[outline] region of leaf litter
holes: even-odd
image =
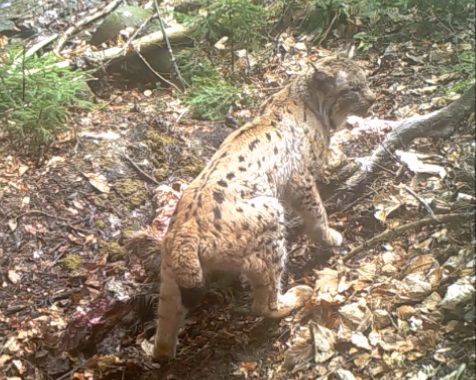
[[[182,110],[180,102],[170,99],[171,108],[163,113],[165,126],[153,122],[156,111],[148,94],[112,94],[114,113],[98,111],[88,116],[95,124],[80,123],[82,144],[74,155],[64,145],[41,169],[10,154],[1,155],[0,187],[3,226],[0,230],[2,260],[0,321],[1,337],[0,366],[8,378],[36,378],[37,372],[53,378],[91,379],[192,378],[214,379],[235,376],[248,379],[434,379],[474,378],[474,364],[474,226],[459,224],[411,231],[365,251],[363,255],[345,266],[339,253],[314,265],[308,263],[314,247],[301,240],[290,242],[292,252],[298,244],[306,249],[300,256],[290,258],[289,284],[301,281],[314,285],[315,294],[311,302],[293,316],[275,323],[236,313],[235,306],[248,305],[247,286],[236,280],[210,291],[200,309],[191,313],[185,325],[177,361],[163,368],[146,358],[154,328],[155,294],[160,258],[159,244],[181,193],[192,176],[170,178],[156,189],[147,185],[148,201],[132,205],[116,194],[116,181],[138,174],[119,158],[125,149],[151,173],[150,152],[140,153],[144,136],[137,132],[145,125],[166,135]],[[427,211],[421,201],[399,185],[406,185],[436,213],[474,209],[474,168],[463,163],[474,161],[474,120],[447,141],[421,139],[395,157],[389,168],[396,176],[384,171],[371,199],[365,199],[344,214],[331,216],[332,223],[341,223],[348,247],[360,244],[379,232],[425,216]],[[419,71],[431,62],[445,62],[452,53],[451,47],[435,46],[430,57],[425,41],[389,44],[387,51],[394,58],[389,67],[379,67],[378,60],[368,57],[377,73],[369,79],[383,101],[372,110],[380,116],[397,117],[433,110],[449,103],[457,95],[444,93],[441,87],[458,79],[458,73],[408,75],[409,66]],[[281,86],[288,75],[300,72],[308,58],[330,54],[326,49],[317,49],[285,33],[280,40],[287,53],[254,78],[260,87]],[[214,126],[185,119],[174,129],[191,141],[193,130],[199,131],[196,142],[206,159],[226,133]],[[356,135],[367,131],[356,129],[337,144],[350,157],[366,157],[377,143],[378,133],[367,134],[367,144],[356,143]],[[100,240],[115,243],[139,254],[110,261],[111,251],[101,247]],[[61,265],[68,253],[77,257],[78,266],[66,270]],[[128,107],[139,99],[141,110],[137,116]],[[236,110],[250,116],[257,110]],[[391,128],[391,124],[381,130],[380,137]],[[205,150],[200,141],[209,143]]]

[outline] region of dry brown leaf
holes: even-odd
[[[396,313],[399,318],[405,320],[409,319],[412,316],[416,313],[416,309],[412,306],[408,305],[401,305],[396,309]]]
[[[283,367],[289,370],[293,369],[295,371],[306,368],[313,357],[313,347],[311,335],[311,331],[309,326],[302,326],[294,335],[291,340],[291,346],[285,353]]]
[[[420,272],[408,274],[402,281],[402,287],[397,295],[397,299],[402,302],[413,301],[417,301],[421,300],[427,296],[432,291],[432,287],[427,278],[424,274]]]
[[[335,346],[335,332],[321,325],[317,324],[315,325],[311,325],[311,329],[313,338],[314,346],[314,359],[315,363],[322,363],[326,361],[332,357],[335,353],[334,344]]]
[[[361,265],[357,270],[358,275],[360,280],[367,281],[371,282],[375,280],[375,278],[377,270],[376,263],[374,262],[366,262]]]
[[[443,299],[440,304],[444,309],[451,310],[455,308],[459,305],[472,304],[475,292],[474,284],[469,276],[458,279],[456,282],[449,286]]]
[[[317,298],[319,299],[321,294],[327,293],[332,296],[336,295],[338,293],[339,281],[339,272],[330,268],[325,268],[319,271],[315,271],[317,278],[315,285],[315,288],[317,292]]]
[[[110,191],[110,187],[108,183],[107,179],[103,174],[93,173],[82,173],[88,180],[89,182],[94,188],[103,193],[109,193]]]
[[[368,353],[362,353],[356,355],[353,360],[353,363],[360,369],[368,365],[372,359],[371,360],[371,355]]]
[[[367,338],[367,337],[360,332],[352,332],[351,337],[351,343],[355,345],[357,347],[366,350],[371,351],[371,347]]]
[[[369,327],[372,320],[372,315],[370,311],[366,305],[359,303],[355,302],[343,306],[339,308],[339,313],[345,322],[346,321],[351,325],[354,330],[359,331],[365,331]]]
[[[342,369],[338,369],[334,374],[337,379],[344,380],[356,380],[355,376],[348,370],[341,368]]]
[[[391,324],[391,320],[390,315],[386,310],[382,309],[377,309],[373,311],[373,320],[374,326],[378,329],[382,329],[390,325]]]
[[[10,281],[12,284],[16,284],[20,281],[21,277],[15,270],[8,270],[7,276]]]
[[[429,254],[417,256],[413,258],[405,270],[405,274],[421,272],[425,273],[432,268],[438,268],[440,263],[435,259],[433,255]]]

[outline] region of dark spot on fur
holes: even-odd
[[[243,199],[246,195],[245,192],[243,190],[240,192],[240,195]]]
[[[257,206],[253,203],[251,203],[251,207],[254,208]]]
[[[236,138],[242,137],[241,136],[246,133],[247,129],[242,129],[237,133]]]
[[[271,134],[269,132],[265,132],[267,133],[265,134],[269,142],[270,140],[271,142]]]
[[[271,231],[276,232],[278,230],[278,226],[276,225],[272,225],[270,228]]]
[[[274,128],[276,125],[276,121],[272,120],[274,121],[271,121],[271,124]]]
[[[221,159],[227,156],[227,154],[229,153],[225,152],[224,153],[220,155],[219,159]]]
[[[239,161],[239,162],[243,162],[245,160],[243,156],[241,155],[238,157]]]
[[[278,153],[278,148],[276,147],[274,147],[274,151],[273,149],[275,155],[279,154]]]
[[[235,176],[235,174],[231,172],[227,174],[226,177],[229,181],[230,180],[234,178]]]
[[[244,222],[242,228],[245,230],[249,230],[250,227],[248,223],[245,222],[245,224]]]
[[[197,203],[199,208],[202,207],[202,195],[201,193],[198,197]]]
[[[216,183],[219,185],[223,187],[227,187],[228,186],[227,182],[223,180],[220,180]]]
[[[246,172],[246,168],[241,166],[238,168],[241,172]]]
[[[281,139],[282,138],[282,134],[278,131],[276,131],[277,136]]]
[[[241,207],[237,207],[236,210],[241,213],[245,212],[244,211]]]
[[[258,217],[257,217],[260,222],[261,222],[263,218],[262,215],[258,215]]]
[[[214,227],[215,227],[217,231],[221,231],[222,229],[221,225],[217,223],[214,223]]]
[[[213,193],[213,197],[216,202],[220,204],[224,202],[224,196],[223,192],[219,191],[214,191]]]
[[[221,219],[221,212],[219,208],[218,207],[214,207],[213,210],[214,218],[217,219]]]
[[[249,148],[252,152],[256,146],[260,141],[259,139],[256,139],[252,141],[249,145]]]
[[[266,204],[263,205],[266,210],[270,209],[268,208],[270,207]]]

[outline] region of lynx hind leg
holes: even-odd
[[[286,194],[286,199],[293,209],[302,217],[307,235],[314,241],[324,243],[329,246],[340,246],[343,242],[343,237],[341,233],[329,227],[328,223],[327,214],[320,196],[317,187],[313,178],[309,173],[304,175],[295,176],[289,189]]]
[[[172,275],[169,271],[164,262],[162,262],[161,275],[161,281],[159,298],[157,331],[155,337],[153,353],[153,359],[157,361],[162,362],[174,358],[176,353],[177,339],[179,331],[183,323],[185,316],[185,310],[182,304],[180,290]]]

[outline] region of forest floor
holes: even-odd
[[[427,226],[400,234],[364,251],[350,263],[342,264],[344,254],[385,230],[428,217],[425,202],[437,215],[474,210],[474,117],[462,123],[449,139],[417,139],[404,151],[420,153],[419,162],[434,166],[412,170],[398,156],[384,168],[368,195],[346,211],[330,215],[331,224],[345,235],[345,247],[332,253],[311,245],[303,236],[289,239],[290,259],[286,287],[295,282],[314,286],[315,294],[311,303],[290,317],[277,322],[253,317],[241,311],[249,306],[248,286],[235,279],[230,286],[215,285],[198,308],[190,313],[181,335],[177,358],[166,366],[154,363],[145,355],[155,328],[156,283],[150,282],[149,273],[124,245],[133,233],[152,223],[162,194],[145,174],[180,191],[199,171],[232,128],[221,123],[191,120],[185,106],[168,90],[144,90],[110,87],[103,107],[73,117],[71,131],[58,138],[40,167],[4,143],[0,144],[0,379],[313,379],[317,378],[358,379],[475,379],[474,291],[474,226],[472,221]],[[357,61],[368,70],[370,87],[378,96],[371,115],[384,119],[396,119],[429,112],[447,105],[458,96],[449,90],[461,74],[450,69],[456,60],[451,43],[412,38],[411,42],[395,42],[357,53]],[[285,55],[269,55],[267,64],[248,72],[256,86],[257,98],[263,100],[309,61],[331,53],[331,49],[299,48],[292,36],[282,36],[278,43],[285,47]],[[348,158],[365,157],[378,145],[378,138],[341,143]],[[234,111],[238,119],[247,121],[256,115],[257,107]]]

